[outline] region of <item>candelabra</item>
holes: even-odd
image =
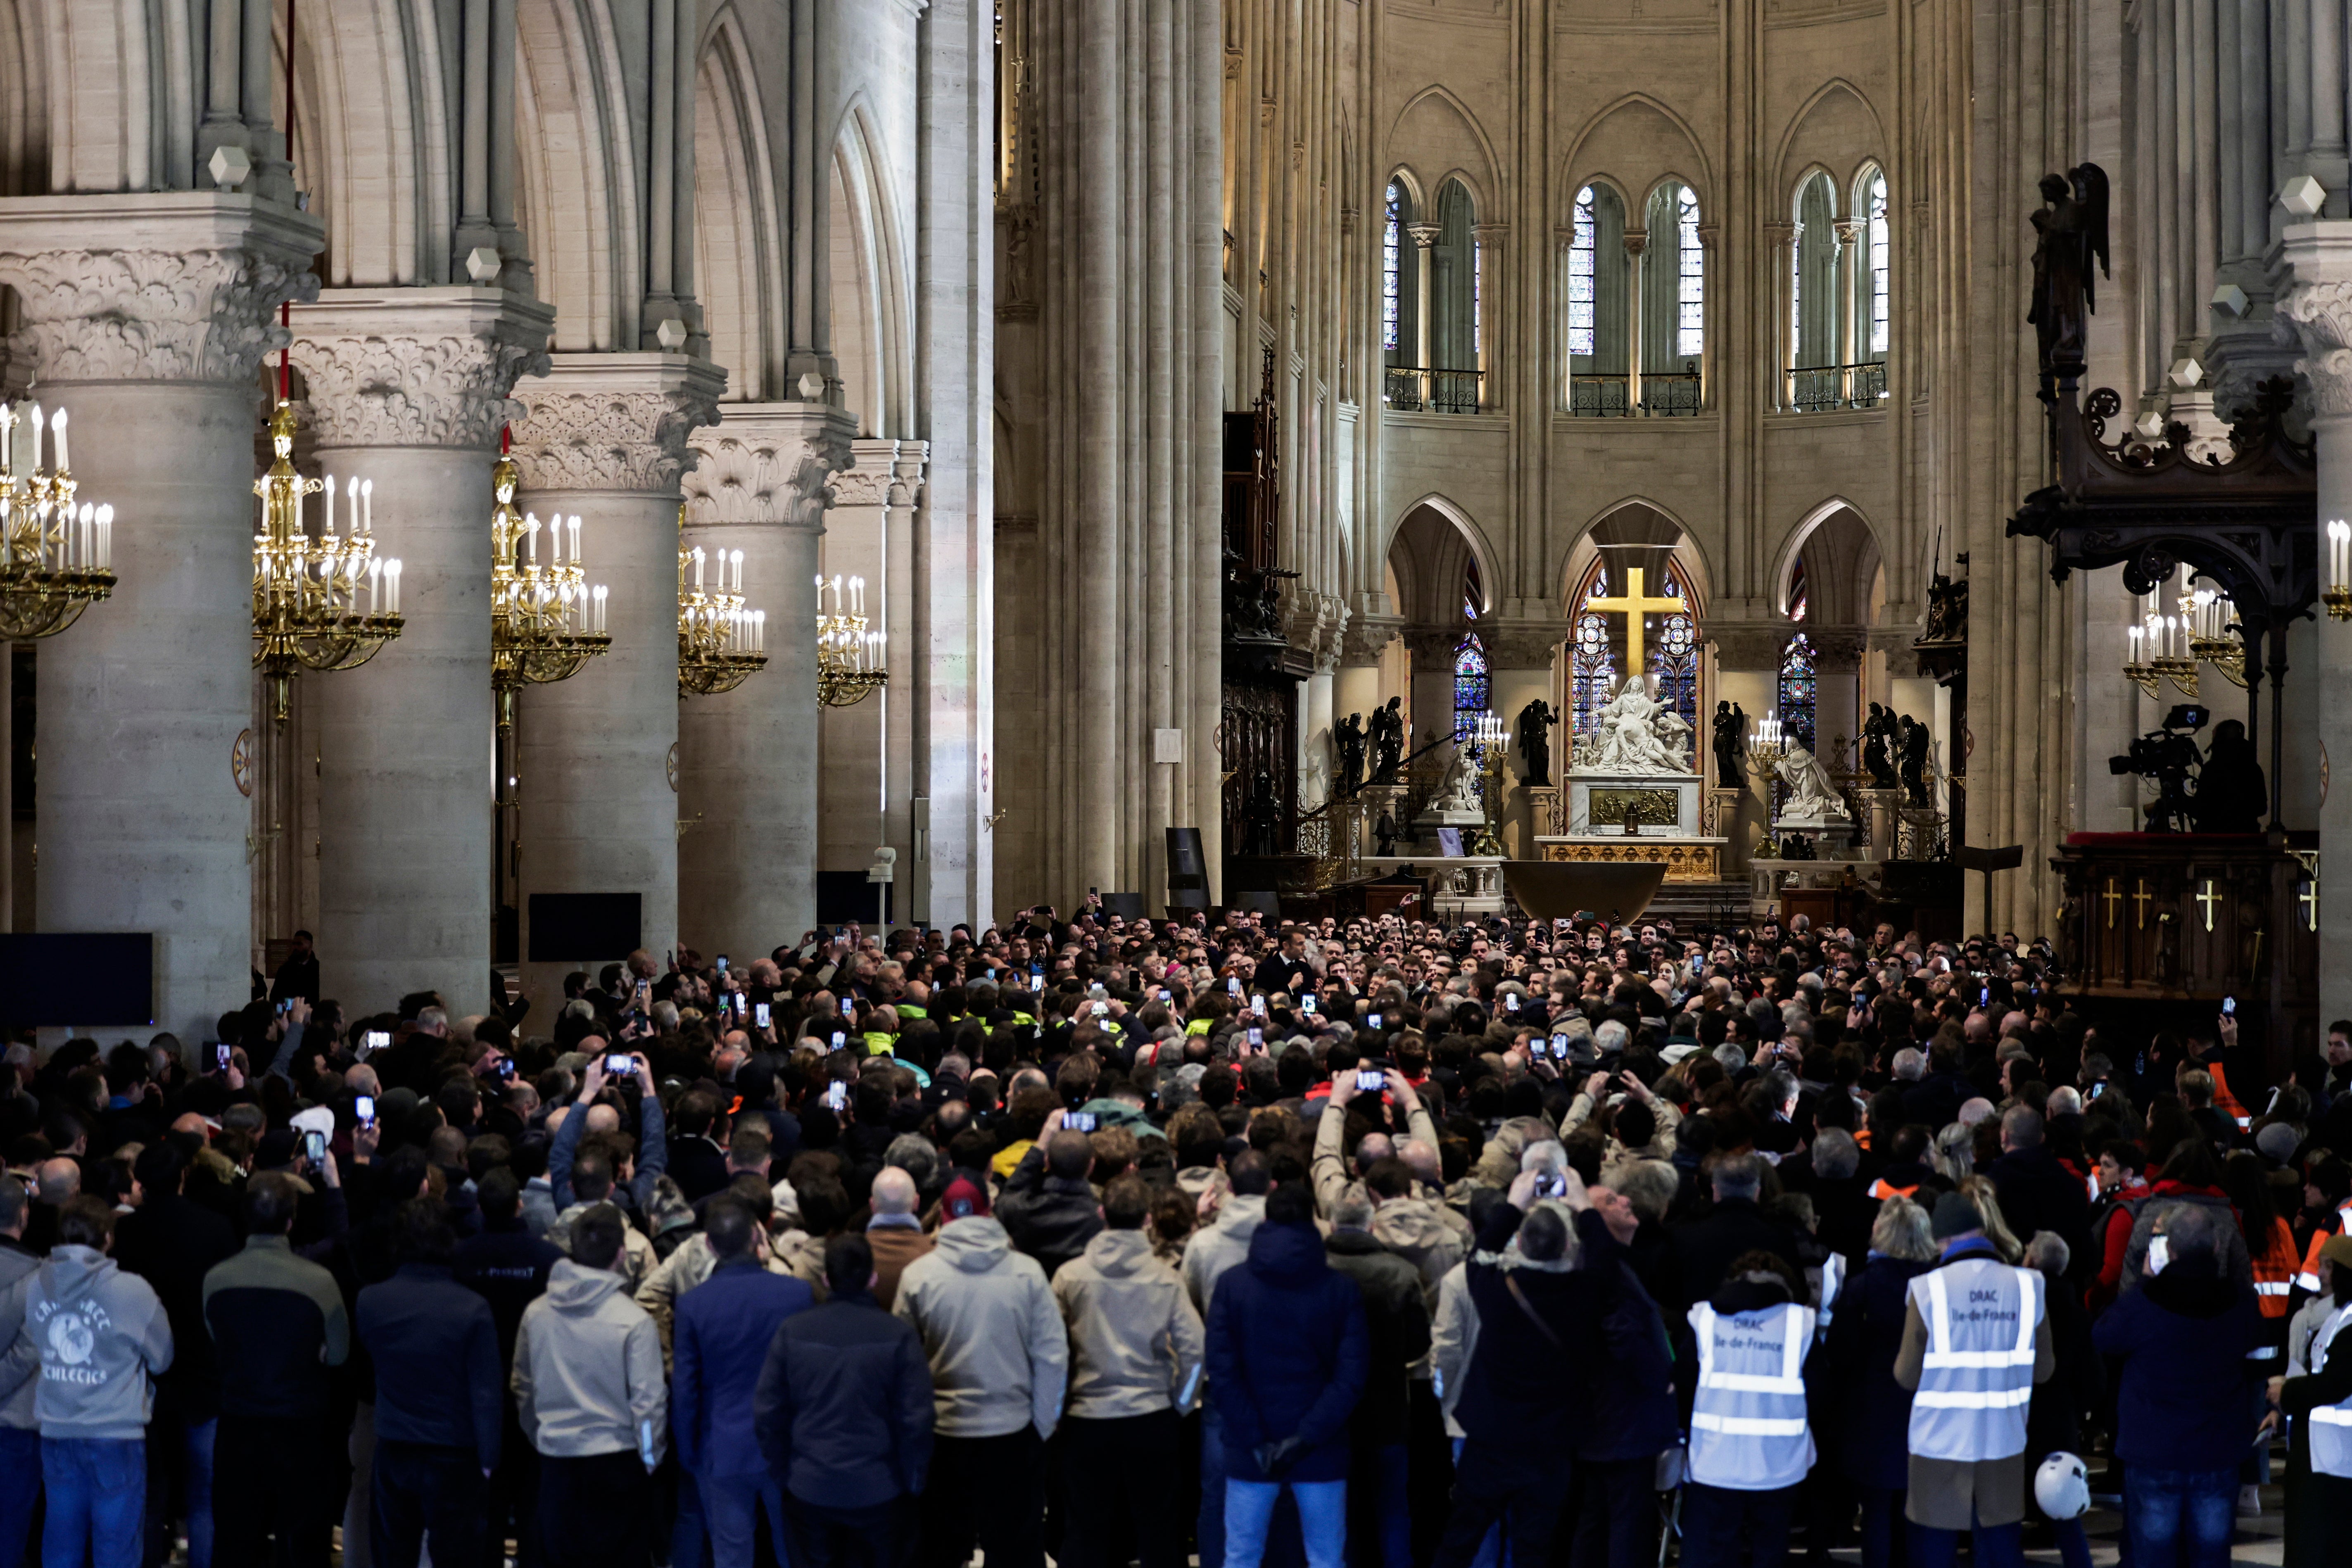
[[[581,557],[581,517],[565,519],[558,514],[547,525],[551,560],[543,565],[539,559],[540,520],[533,514],[520,514],[512,502],[520,470],[504,449],[493,470],[492,655],[494,689],[498,694],[498,727],[502,737],[512,730],[515,693],[525,684],[547,684],[567,679],[612,646],[606,621],[607,588],[586,583]]]
[[[1503,721],[1490,710],[1477,714],[1466,741],[1479,781],[1481,805],[1486,820],[1474,836],[1470,853],[1499,856],[1502,852],[1498,831],[1502,810],[1502,773],[1507,748],[1507,730]]]
[[[111,507],[83,502],[77,510],[68,449],[68,415],[62,407],[47,416],[38,404],[27,405],[28,413],[0,402],[0,642],[36,639],[58,634],[75,623],[90,603],[109,596],[116,581],[110,566]],[[30,457],[18,469],[13,431],[26,421],[32,427]],[[44,426],[54,432],[54,459],[47,474],[41,472]]]
[[[2327,584],[2321,595],[2329,616],[2340,621],[2352,617],[2352,524],[2342,519],[2329,521],[2326,528],[2328,560]]]
[[[262,503],[262,526],[254,542],[253,598],[254,664],[273,684],[273,721],[282,726],[289,718],[291,680],[305,669],[327,672],[352,669],[364,664],[401,632],[399,559],[377,557],[372,522],[373,481],[352,480],[341,493],[348,498],[346,532],[337,534],[338,489],[335,479],[306,479],[291,462],[298,421],[281,377],[280,394],[269,424],[274,461],[253,488]],[[315,539],[307,531],[305,498],[324,491],[326,502],[322,531]]]
[[[682,503],[679,511],[678,594],[679,679],[681,695],[711,695],[733,690],[766,663],[763,611],[746,611],[742,592],[743,552],[716,552],[717,581],[713,591],[705,591],[706,552],[698,547],[688,550],[684,543],[685,509]],[[694,583],[689,590],[687,580],[690,568]]]
[[[2152,700],[2157,694],[2158,671],[2146,657],[2149,627],[2142,623],[2127,626],[2128,658],[2121,671],[2127,679]]]
[[[2153,698],[2158,677],[2170,680],[2184,697],[2198,697],[2196,658],[2192,652],[2194,595],[2184,590],[2178,597],[2175,615],[2163,614],[2160,585],[2147,595],[2143,611],[2144,637],[2135,644],[2132,660],[2124,672]],[[2146,669],[2145,679],[2135,672],[2135,665]],[[2139,665],[2143,650],[2147,656],[2144,666]]]
[[[2247,684],[2243,642],[2229,634],[2235,624],[2230,597],[2208,586],[2183,596],[2191,630],[2189,649],[2192,658],[2208,663],[2230,681],[2242,689]]]
[[[869,629],[863,609],[864,579],[855,576],[845,579],[847,596],[845,613],[845,578],[837,574],[833,578],[816,577],[818,697],[826,707],[852,707],[887,684],[888,678],[885,662],[887,633]],[[826,593],[832,594],[833,613],[826,614]]]

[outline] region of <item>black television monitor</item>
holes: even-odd
[[[533,893],[528,899],[529,962],[552,963],[589,963],[620,961],[642,945],[642,894],[627,893]]]
[[[154,1024],[152,933],[0,933],[0,1021],[9,1026],[143,1026]]]

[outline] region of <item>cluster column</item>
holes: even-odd
[[[635,892],[641,896],[641,944],[658,953],[677,944],[678,787],[677,566],[682,472],[693,458],[688,441],[694,428],[716,423],[725,372],[700,358],[660,353],[556,354],[549,374],[526,378],[515,391],[527,414],[514,428],[514,455],[524,479],[516,504],[540,517],[581,515],[582,555],[589,582],[605,586],[611,649],[567,680],[525,689],[518,705],[522,969],[527,994],[551,1008],[568,969],[622,958],[620,952],[532,956],[529,898],[533,893]]]
[[[709,955],[723,952],[741,964],[798,937],[814,923],[819,775],[814,590],[832,478],[850,462],[855,419],[844,410],[814,402],[723,405],[724,422],[692,437],[701,465],[685,479],[689,542],[711,550],[744,551],[747,603],[767,612],[768,666],[732,693],[686,699],[678,711],[679,816],[692,825],[677,842],[679,940]]]
[[[248,997],[251,809],[231,769],[234,748],[253,720],[251,592],[259,361],[283,340],[275,321],[279,302],[316,291],[307,268],[324,240],[317,221],[287,206],[232,194],[172,192],[19,198],[0,202],[0,282],[15,288],[22,313],[9,357],[37,378],[39,402],[70,411],[71,456],[81,499],[113,505],[116,592],[45,647],[39,661],[38,929],[48,932],[152,932],[153,1025],[190,1039]]]
[[[408,992],[435,990],[456,1014],[478,1012],[487,1000],[494,847],[493,789],[486,742],[493,721],[490,679],[490,469],[516,376],[543,367],[552,308],[493,288],[333,289],[295,313],[294,360],[305,376],[317,467],[345,480],[371,480],[377,552],[403,561],[403,633],[363,668],[334,676],[311,709],[318,727],[320,788],[319,945],[325,989],[355,1011],[388,1006]]]

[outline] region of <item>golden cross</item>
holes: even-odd
[[[1686,602],[1677,597],[1645,597],[1644,569],[1637,566],[1626,568],[1627,590],[1622,596],[1588,598],[1583,608],[1602,613],[1622,613],[1626,616],[1627,674],[1646,677],[1648,673],[1643,660],[1644,642],[1643,619],[1645,613],[1680,614],[1688,611]]]
[[[2305,910],[2307,928],[2315,932],[2317,929],[2317,895],[2315,878],[2306,882],[2298,896]]]
[[[2194,900],[2202,906],[2205,931],[2210,932],[2213,929],[2213,907],[2218,900],[2212,890],[2212,881],[2209,879],[2202,883],[2200,891]]]
[[[2123,900],[2117,889],[2116,878],[2107,879],[2105,889],[2102,897],[2106,906],[2106,929],[2114,930],[2117,907]]]
[[[2147,890],[2144,878],[2136,880],[2136,891],[2132,898],[2136,907],[2136,930],[2144,930],[2147,904],[2152,901],[2152,896]]]

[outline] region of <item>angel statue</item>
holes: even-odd
[[[1777,767],[1778,775],[1790,792],[1782,812],[1783,818],[1796,820],[1846,819],[1850,816],[1827,771],[1812,752],[1793,739]]]
[[[1649,697],[1642,676],[1628,677],[1618,695],[1598,710],[1591,741],[1579,752],[1579,766],[1586,770],[1643,773],[1677,773],[1688,771],[1687,756],[1681,748],[1690,731],[1670,704]]]
[[[2032,258],[2033,285],[2028,321],[2037,328],[2042,395],[2053,397],[2059,383],[2077,379],[2084,367],[2086,315],[2095,311],[2095,261],[2101,276],[2109,275],[2108,180],[2102,167],[2085,162],[2063,175],[2047,173],[2039,184],[2045,205],[2030,217],[2040,237]]]

